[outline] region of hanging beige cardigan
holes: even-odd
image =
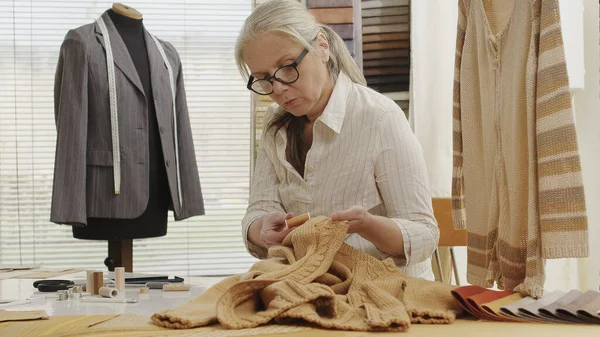
[[[163,311],[152,316],[153,322],[157,325],[177,329],[198,327],[218,322],[227,328],[234,329],[250,328],[269,323],[301,320],[327,328],[364,331],[402,331],[408,329],[411,323],[427,323],[431,324],[450,323],[463,311],[450,293],[454,286],[407,276],[401,273],[391,259],[379,260],[344,243],[344,239],[347,232],[347,222],[335,222],[321,215],[300,226],[287,236],[282,245],[270,247],[269,254],[273,259],[256,262],[247,273],[230,277],[213,286],[197,298],[177,308]]]
[[[511,289],[537,297],[542,296],[545,278],[544,259],[555,258],[586,257],[588,253],[588,236],[586,210],[579,155],[562,39],[558,0],[525,0],[521,1],[459,0],[459,13],[455,73],[453,123],[454,167],[452,188],[454,227],[468,229],[468,283],[492,288],[495,280],[500,288]]]

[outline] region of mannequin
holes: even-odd
[[[112,11],[122,16],[123,16],[138,20],[142,20],[142,14],[138,11],[135,9],[125,5],[118,3],[114,3],[112,7]]]
[[[164,160],[160,143],[159,134],[152,90],[150,80],[150,74],[146,43],[144,37],[144,28],[141,13],[134,9],[120,4],[114,4],[108,13],[125,44],[142,83],[147,99],[148,109],[150,166],[149,195],[148,206],[142,215],[133,219],[88,218],[87,226],[83,227],[75,226],[72,229],[74,237],[80,239],[103,240],[127,240],[141,238],[157,237],[166,235],[168,206],[170,195],[165,169],[163,164]]]
[[[133,8],[120,4],[115,4],[95,22],[69,30],[62,44],[55,77],[54,96],[57,136],[51,214],[51,222],[71,225],[74,238],[109,241],[109,257],[105,262],[111,271],[115,266],[124,266],[126,271],[132,271],[132,239],[164,236],[167,232],[168,211],[172,210],[176,221],[204,214],[204,203],[200,185],[183,78],[182,64],[177,51],[171,44],[152,35],[144,27],[141,13]]]

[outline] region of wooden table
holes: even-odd
[[[310,331],[286,334],[285,337],[309,337],[313,336],[340,337],[381,336],[430,337],[469,337],[473,336],[490,337],[553,337],[590,336],[600,337],[600,325],[551,324],[527,323],[512,323],[500,322],[478,321],[474,319],[463,319],[457,319],[454,323],[447,325],[431,325],[413,324],[406,333],[370,333],[358,332],[320,331],[317,333]],[[273,337],[285,336],[283,335],[269,335]]]
[[[66,319],[75,315],[87,315],[91,317],[113,317],[131,315],[138,318],[139,327],[108,333],[98,328],[75,333],[70,332],[61,335],[76,337],[90,336],[167,336],[188,335],[193,332],[199,336],[227,336],[229,332],[213,327],[196,330],[166,330],[158,331],[159,328],[151,324],[147,318],[154,312],[180,305],[197,296],[205,289],[218,282],[220,278],[194,277],[187,277],[185,282],[196,286],[189,292],[168,294],[158,290],[144,298],[140,298],[140,302],[134,305],[129,304],[77,303],[66,301],[61,302],[48,300],[44,303],[30,304],[10,308],[10,310],[44,310],[51,316],[43,330],[48,332],[48,327],[55,328],[58,335],[60,319]],[[317,336],[334,337],[384,336],[447,337],[489,336],[508,337],[525,336],[530,337],[541,336],[546,337],[593,336],[600,337],[600,325],[552,324],[526,323],[513,323],[478,321],[472,318],[462,318],[449,325],[429,325],[413,324],[407,332],[393,333],[372,333],[314,329],[305,328],[303,331],[267,334],[271,337],[285,336],[290,337],[312,337]],[[32,286],[33,280],[9,279],[0,281],[0,297],[13,296],[21,300],[38,294]],[[34,322],[0,323],[0,336],[9,337],[6,328],[9,324],[22,325],[43,324]],[[240,331],[231,331],[233,336],[260,336],[260,330],[240,334]],[[83,273],[77,273],[67,277],[63,276],[59,278],[80,279],[84,277]],[[134,297],[136,292],[136,288],[128,289],[128,297]],[[13,334],[13,336],[38,336],[34,334]]]

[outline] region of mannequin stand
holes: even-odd
[[[108,267],[109,271],[114,271],[114,267],[124,267],[126,272],[133,272],[133,261],[132,252],[133,248],[132,241],[134,240],[108,240],[108,256],[103,263]]]

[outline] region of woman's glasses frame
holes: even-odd
[[[272,76],[267,76],[261,79],[257,79],[253,76],[250,76],[246,88],[260,95],[269,95],[273,93],[273,79],[279,82],[287,85],[291,84],[295,82],[299,79],[300,75],[297,68],[300,63],[305,56],[309,51],[305,48],[303,51],[295,61],[287,65],[282,66],[275,71]],[[291,69],[295,70],[296,75],[295,79],[291,81],[287,81],[283,80],[276,75],[282,70],[286,70]],[[254,89],[255,84],[259,88],[264,88],[267,82],[269,83],[271,90],[269,91],[260,92]]]

